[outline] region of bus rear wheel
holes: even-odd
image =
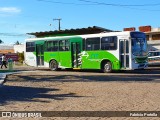
[[[50,69],[53,71],[57,71],[58,69],[58,65],[57,61],[53,60],[52,60],[49,65]]]
[[[105,73],[111,73],[112,71],[112,66],[111,62],[108,61],[104,63],[103,66],[102,71]]]

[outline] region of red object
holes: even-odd
[[[135,27],[132,27],[128,28],[124,28],[123,31],[135,31],[136,30]]]
[[[11,54],[5,54],[6,56],[7,61],[10,57],[13,61],[18,61],[18,54],[14,53],[9,53]],[[0,58],[1,58],[3,54],[0,54]]]
[[[139,29],[139,31],[144,32],[150,32],[151,30],[151,26],[140,26]]]

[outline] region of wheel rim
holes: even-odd
[[[110,71],[110,66],[107,62],[107,64],[105,64],[104,68],[106,71]]]
[[[56,64],[55,62],[51,62],[51,69],[54,70],[55,70],[57,65]]]
[[[110,72],[111,71],[111,67],[110,63],[106,63],[104,66],[104,72]]]

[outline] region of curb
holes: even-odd
[[[0,88],[2,86],[6,77],[6,74],[5,73],[1,73],[0,76]]]

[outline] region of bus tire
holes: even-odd
[[[102,71],[105,73],[111,73],[112,71],[112,65],[110,61],[108,61],[104,63],[102,67]]]
[[[58,65],[57,61],[53,60],[51,60],[49,64],[49,68],[53,71],[57,71],[58,69]]]

